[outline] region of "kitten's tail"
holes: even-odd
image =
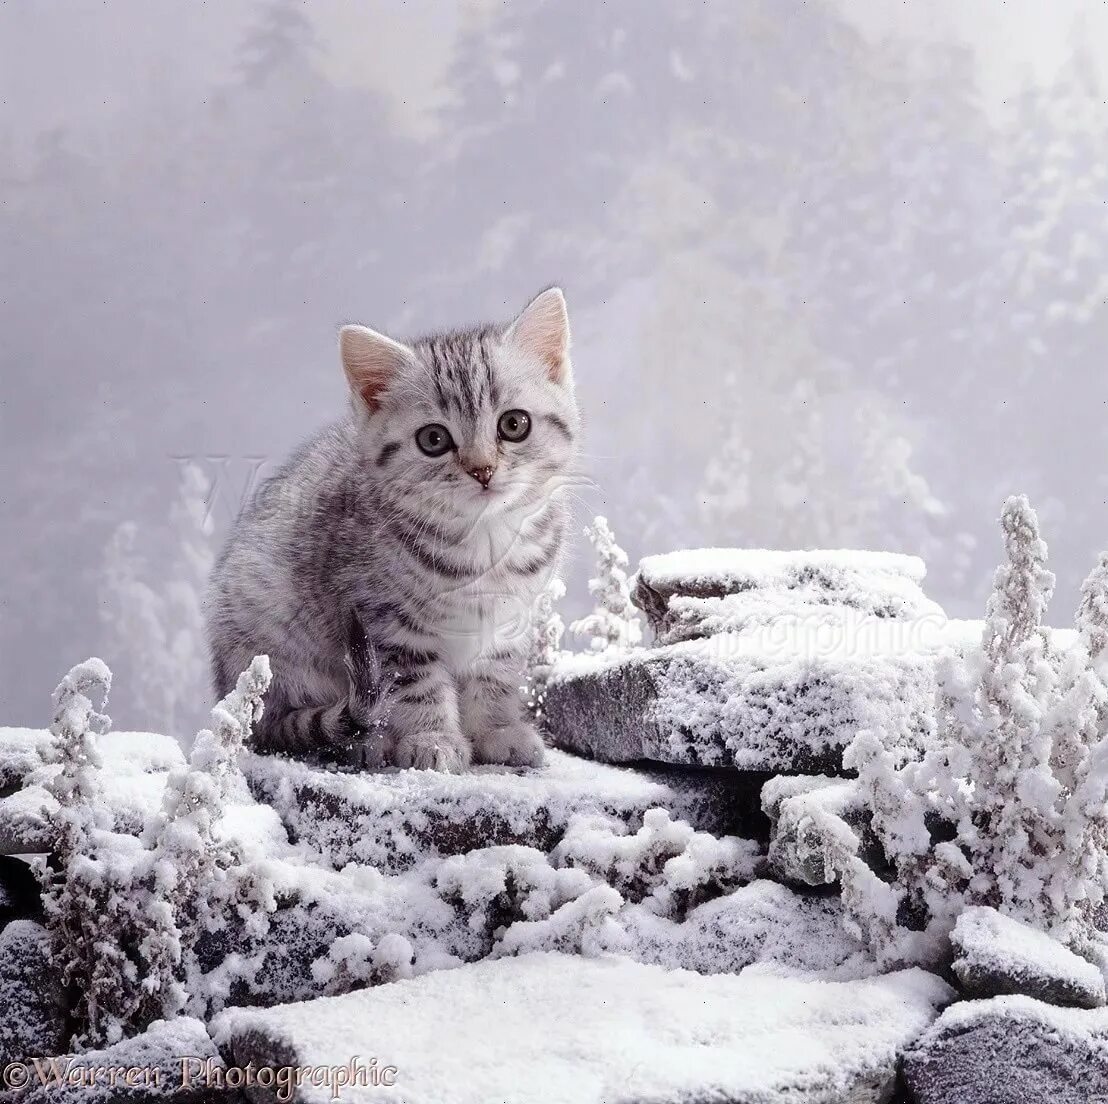
[[[345,763],[373,765],[383,761],[383,743],[392,705],[393,674],[385,672],[376,648],[369,641],[359,614],[353,610],[347,627],[347,646],[344,662],[348,677],[347,697],[330,705],[292,708],[280,702],[279,694],[271,694],[261,725],[255,733],[254,743],[258,750],[287,753],[307,757],[319,756]]]

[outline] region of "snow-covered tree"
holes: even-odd
[[[964,905],[988,905],[1082,950],[1090,946],[1093,912],[1104,902],[1108,881],[1108,561],[1104,556],[1086,581],[1077,617],[1078,643],[1066,650],[1054,643],[1043,619],[1054,583],[1035,513],[1024,496],[1009,498],[1001,516],[1008,561],[996,571],[980,650],[968,656],[946,655],[939,666],[936,739],[921,757],[906,757],[898,737],[875,728],[860,733],[844,755],[844,764],[855,769],[872,811],[871,825],[896,876],[881,879],[857,854],[857,840],[840,826],[824,834],[828,865],[838,872],[851,925],[888,962],[940,962],[948,934]]]
[[[130,521],[119,525],[107,548],[101,590],[101,615],[107,627],[111,654],[123,661],[127,671],[127,684],[139,724],[186,739],[209,698],[209,676],[202,604],[215,554],[213,543],[214,526],[209,503],[211,483],[196,464],[188,463],[181,466],[179,495],[169,511],[169,527],[174,553],[164,574],[150,570],[138,550],[138,529]]]
[[[588,588],[595,601],[594,611],[573,623],[570,628],[575,635],[588,639],[590,651],[601,652],[611,648],[636,646],[641,640],[641,624],[636,610],[631,602],[627,575],[628,557],[617,543],[605,517],[597,515],[592,525],[585,529],[585,534],[595,550],[597,562],[596,575],[589,581]]]
[[[46,760],[60,767],[49,783],[49,789],[59,804],[57,856],[63,865],[81,853],[94,829],[107,827],[97,772],[102,765],[95,737],[104,734],[110,727],[110,718],[100,710],[106,708],[112,680],[111,670],[100,659],[92,658],[72,668],[56,688],[53,697],[53,718],[50,730],[53,739]]]
[[[527,663],[524,696],[526,706],[536,720],[541,720],[547,681],[552,667],[560,655],[564,626],[556,604],[566,595],[565,583],[559,578],[553,578],[536,600],[530,625],[531,643]]]

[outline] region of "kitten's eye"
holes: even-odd
[[[420,428],[416,434],[416,442],[421,451],[428,456],[435,457],[443,455],[454,447],[454,442],[446,427],[439,424],[429,424]]]
[[[521,442],[529,435],[531,428],[531,419],[528,412],[516,409],[508,411],[501,415],[498,424],[498,433],[501,439],[512,442]]]

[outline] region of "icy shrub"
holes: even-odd
[[[525,703],[536,722],[542,719],[547,683],[551,669],[560,656],[564,625],[556,606],[567,591],[561,579],[553,578],[538,598],[532,614],[531,630],[531,644],[526,668]]]
[[[198,1012],[204,1011],[204,996],[194,949],[202,934],[218,931],[224,923],[223,910],[234,909],[246,929],[258,934],[264,929],[272,895],[262,876],[216,831],[227,799],[246,799],[246,785],[236,763],[254,724],[261,718],[263,697],[272,679],[268,659],[261,655],[240,675],[235,688],[212,709],[213,727],[197,733],[186,769],[174,772],[167,782],[161,813],[147,826],[146,839],[151,849],[150,862],[153,896],[171,919],[178,940],[165,954],[166,965],[171,963],[184,983],[182,1002]]]
[[[110,813],[101,797],[97,770],[100,764],[94,737],[108,730],[110,719],[95,708],[92,699],[106,700],[112,677],[103,662],[93,659],[74,667],[55,690],[52,759],[61,767],[49,785],[59,804],[58,873],[44,888],[43,900],[55,955],[72,1002],[79,1031],[73,1043],[78,1048],[113,1043],[160,1016],[176,1014],[182,1002],[169,961],[174,955],[175,935],[172,919],[151,893],[147,878],[149,857],[136,839],[111,831]]]
[[[570,628],[575,635],[588,639],[590,651],[601,652],[611,648],[636,646],[641,640],[641,626],[637,612],[631,602],[627,574],[628,556],[617,543],[605,517],[597,516],[585,532],[597,555],[597,575],[589,581],[589,590],[596,602],[593,612],[574,622]]]
[[[647,810],[642,828],[630,834],[625,824],[607,816],[579,817],[571,823],[563,840],[552,852],[551,861],[560,866],[583,869],[616,889],[625,900],[643,904],[649,911],[673,919],[683,919],[692,908],[753,879],[760,859],[760,848],[752,841],[735,837],[720,838],[695,830],[685,821],[673,820],[664,808]]]
[[[256,875],[214,830],[223,812],[223,800],[245,786],[234,763],[251,726],[260,715],[262,697],[269,682],[268,660],[260,656],[240,678],[236,689],[213,710],[214,729],[198,734],[188,768],[170,776],[160,815],[148,826],[143,840],[111,830],[110,812],[100,794],[95,736],[107,730],[109,719],[95,710],[90,695],[106,699],[111,673],[98,659],[74,667],[55,691],[53,760],[61,766],[50,786],[59,803],[58,875],[45,887],[44,902],[55,954],[70,994],[77,1030],[73,1045],[79,1049],[113,1044],[148,1027],[155,1020],[173,1018],[191,1003],[203,1005],[194,948],[200,932],[218,926],[221,909],[234,908],[247,928],[266,897]]]
[[[965,905],[989,905],[1078,949],[1092,950],[1096,937],[1092,914],[1104,902],[1108,870],[1108,557],[1104,557],[1086,581],[1077,618],[1079,645],[1063,654],[1041,623],[1054,585],[1035,514],[1023,496],[1007,500],[1002,518],[1008,560],[996,571],[980,652],[967,658],[944,656],[939,671],[937,742],[922,757],[904,762],[895,733],[862,731],[844,756],[844,764],[855,768],[872,805],[872,825],[897,876],[884,882],[858,856],[848,828],[825,836],[829,865],[838,872],[851,925],[888,962],[935,962],[946,955],[948,933]]]

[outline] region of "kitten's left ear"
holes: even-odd
[[[399,370],[413,359],[413,353],[408,347],[368,328],[356,325],[347,325],[340,330],[340,351],[344,370],[353,393],[360,398],[371,413],[379,409],[381,396]]]
[[[566,303],[561,288],[554,287],[544,291],[534,298],[507,329],[503,341],[540,363],[551,380],[562,385],[570,383],[570,333]]]

